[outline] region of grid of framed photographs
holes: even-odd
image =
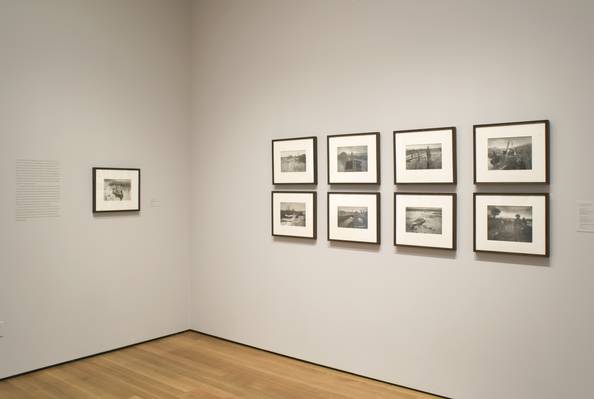
[[[271,191],[271,220],[272,236],[279,237],[289,237],[313,239],[317,239],[317,193],[313,191]],[[317,137],[313,136],[272,140],[272,183],[277,186],[298,185],[317,185]]]
[[[473,130],[473,180],[475,184],[549,184],[549,120],[474,125]],[[549,256],[549,193],[500,193],[478,192],[473,195],[473,251],[488,252],[542,256]],[[457,127],[393,130],[393,165],[395,185],[457,185]],[[394,195],[394,245],[400,247],[435,248],[453,250],[457,249],[457,194],[453,192],[408,192],[396,191]],[[329,185],[338,187],[342,185],[380,185],[380,132],[331,135],[327,136],[327,180]],[[327,196],[327,240],[334,241],[380,244],[380,192],[328,191]],[[317,137],[312,137],[272,140],[272,172],[274,185],[317,184]],[[272,236],[317,238],[317,199],[315,191],[272,191]]]
[[[393,131],[393,150],[394,184],[398,186],[403,185],[455,185],[457,180],[457,170],[456,127],[430,128]],[[404,192],[399,191],[394,194],[394,245],[398,247],[417,247],[455,250],[457,229],[456,210],[456,193]]]
[[[473,182],[478,185],[493,184],[550,184],[549,140],[550,124],[548,120],[514,122],[474,125],[473,130]],[[507,193],[476,192],[473,199],[473,251],[478,252],[488,252],[542,256],[549,257],[549,194],[544,192],[527,194],[519,192]]]

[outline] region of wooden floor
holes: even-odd
[[[306,363],[192,332],[185,332],[180,334],[101,355],[35,372],[0,382],[0,398],[5,399],[70,399],[102,398],[107,399],[166,399],[171,398],[200,399],[338,399],[353,398],[427,399],[435,397]]]

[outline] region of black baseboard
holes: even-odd
[[[170,334],[127,345],[109,350],[85,356],[62,362],[43,367],[20,373],[8,376],[9,377],[0,378],[0,382],[10,379],[29,374],[55,367],[62,365],[71,363],[93,357],[113,352],[124,349],[143,344],[154,341],[188,332],[195,332],[194,330],[189,329]]]
[[[359,374],[340,369],[325,365],[302,359],[269,350],[251,345],[225,338],[218,336],[193,329],[187,330],[190,331],[224,341],[235,344],[265,352],[297,361],[325,368],[331,370],[374,381],[397,387],[406,389],[420,393],[434,396],[443,399],[454,399],[445,396],[406,386],[382,380],[364,375]]]
[[[109,353],[139,345],[188,332],[192,332],[235,344],[254,349],[293,360],[321,367],[354,376],[363,378],[393,386],[408,389],[413,391],[438,397],[444,399],[453,399],[448,397],[414,388],[390,382],[359,374],[298,358],[269,350],[207,333],[192,329],[189,329],[139,342],[105,351],[62,362],[6,377],[0,378],[0,382],[10,379],[29,374],[66,364]]]

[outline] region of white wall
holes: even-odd
[[[591,255],[594,235],[576,233],[575,200],[594,199],[592,178],[594,137],[591,116],[594,103],[594,55],[592,46],[594,5],[591,1],[444,1],[270,0],[230,1],[204,0],[196,2],[194,33],[194,135],[192,149],[194,195],[192,293],[192,326],[199,330],[323,364],[460,399],[549,399],[590,397],[594,389],[594,317],[594,262]],[[472,124],[548,118],[552,124],[552,256],[549,261],[515,256],[476,256],[472,251]],[[396,250],[392,245],[392,130],[457,125],[459,148],[459,249],[455,254],[428,250]],[[380,130],[382,137],[382,247],[331,244],[326,241],[326,134]],[[315,243],[270,237],[270,139],[316,134],[319,138],[319,238]],[[520,187],[536,192],[543,187]]]
[[[0,320],[6,321],[5,337],[0,339],[0,373],[2,377],[170,333],[188,328],[189,218],[189,161],[188,140],[189,104],[190,2],[178,0],[0,0],[0,287]],[[62,171],[62,215],[59,219],[15,222],[15,159],[60,160]],[[97,166],[142,168],[143,210],[139,215],[93,216],[91,209],[91,168]],[[161,199],[161,208],[150,208],[151,198]]]

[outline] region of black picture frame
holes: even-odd
[[[298,186],[303,185],[317,185],[318,181],[318,157],[317,136],[305,136],[303,137],[298,137],[278,139],[273,139],[271,142],[272,170],[272,184],[276,186],[290,186],[294,185]],[[275,163],[275,144],[281,142],[294,141],[298,141],[301,140],[313,140],[313,181],[289,182],[278,182],[276,178]]]
[[[550,193],[512,193],[490,192],[481,192],[479,193],[473,193],[473,251],[476,253],[483,253],[504,254],[526,256],[533,256],[546,258],[550,257]],[[505,251],[498,251],[477,249],[477,207],[476,201],[478,196],[533,196],[544,197],[545,203],[545,238],[545,253],[543,254],[528,253]]]
[[[364,244],[381,245],[381,240],[381,193],[377,192],[349,192],[335,191],[331,191],[327,193],[327,240],[331,242],[344,242],[353,243]],[[330,195],[364,195],[375,196],[376,216],[376,241],[362,241],[354,240],[334,239],[330,237],[331,232],[330,223]]]
[[[393,232],[394,236],[394,246],[399,247],[426,248],[432,249],[453,250],[453,251],[457,250],[457,234],[458,230],[457,225],[457,193],[448,193],[426,192],[394,192],[394,206],[393,210],[394,214],[394,228]],[[397,243],[397,197],[402,195],[403,196],[407,195],[428,196],[452,196],[452,247],[443,247],[431,246],[417,245],[401,244]]]
[[[107,213],[130,212],[141,212],[141,169],[137,168],[124,168],[102,167],[92,167],[92,212],[96,214],[101,213]],[[134,208],[127,209],[109,210],[99,210],[97,207],[97,172],[101,170],[114,171],[121,171],[138,172],[138,193],[137,200],[138,206]]]
[[[283,191],[276,190],[271,191],[271,236],[276,237],[285,237],[302,239],[311,240],[317,240],[317,191],[300,191],[302,190],[295,191],[281,190]],[[307,194],[312,195],[313,207],[313,236],[302,236],[282,234],[275,233],[274,222],[275,218],[274,209],[274,198],[275,194]]]
[[[365,133],[357,133],[341,134],[327,135],[327,183],[330,185],[379,185],[381,178],[380,146],[380,132],[369,132]],[[377,138],[375,139],[376,155],[376,170],[375,181],[371,182],[335,182],[331,181],[330,160],[330,143],[331,139],[343,137],[368,136],[372,136],[373,135]]]
[[[481,124],[473,124],[473,182],[475,185],[506,184],[525,184],[529,185],[540,184],[550,184],[550,121],[545,119],[541,120],[536,120],[512,122]],[[544,167],[545,177],[544,181],[511,181],[507,180],[495,181],[477,181],[477,128],[495,127],[502,126],[531,125],[529,124],[544,124],[545,128],[545,165]]]
[[[393,162],[393,169],[394,185],[415,185],[422,184],[453,185],[457,184],[457,128],[454,126],[446,126],[448,127],[427,128],[417,129],[397,130],[393,131],[393,148],[392,152]],[[397,174],[396,150],[397,146],[396,139],[398,134],[407,133],[419,133],[435,131],[441,131],[443,130],[451,130],[452,136],[452,181],[446,182],[434,182],[430,181],[426,182],[398,182]]]

